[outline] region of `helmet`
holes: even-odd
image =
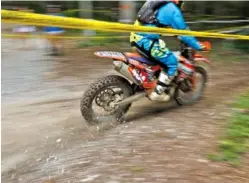
[[[172,2],[176,4],[181,10],[183,7],[184,2],[180,0],[172,0]]]

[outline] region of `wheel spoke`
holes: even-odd
[[[95,107],[93,102],[92,104],[92,108],[96,118],[100,119],[102,116],[102,118],[111,114],[117,110],[118,106],[114,104],[124,99],[124,97],[122,89],[117,86],[112,86],[107,88],[99,92],[95,98],[95,102],[96,106]]]
[[[133,91],[130,83],[124,78],[120,76],[116,75],[110,75],[99,79],[90,85],[88,89],[85,92],[81,100],[80,107],[81,113],[85,120],[90,124],[94,124],[98,123],[111,119],[117,121],[117,119],[122,117],[128,110],[131,105],[131,103],[121,107],[114,105],[117,103],[132,95]]]

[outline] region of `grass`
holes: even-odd
[[[133,166],[135,167],[130,167],[130,171],[133,173],[135,173],[144,172],[145,168],[143,167]]]
[[[248,91],[237,99],[239,100],[233,104],[232,107],[239,109],[241,110],[237,110],[242,112],[237,112],[233,115],[229,121],[226,132],[222,139],[220,140],[219,145],[219,151],[217,155],[215,154],[211,154],[209,155],[209,159],[219,161],[225,161],[229,162],[234,165],[239,165],[240,163],[241,156],[248,150],[249,144],[249,115],[248,111],[249,107],[249,88]]]
[[[249,109],[249,90],[239,98],[237,102],[233,104],[233,107],[241,109]]]

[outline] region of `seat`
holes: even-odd
[[[139,48],[137,47],[136,46],[136,51],[141,55],[146,58],[149,59],[149,55],[145,52]]]
[[[166,66],[160,62],[158,60],[154,59],[148,55],[148,54],[138,47],[136,47],[136,51],[145,59],[151,64],[148,65],[154,65],[152,66],[157,65],[159,65],[165,68],[166,67],[168,66]]]
[[[134,42],[133,43],[132,41],[131,46],[136,48],[137,53],[125,53],[125,55],[129,58],[131,58],[137,60],[141,62],[152,66],[159,65],[164,68],[166,67],[168,67],[157,60],[152,58],[148,55],[148,53],[142,49]]]
[[[136,60],[142,63],[147,64],[153,66],[158,64],[156,63],[151,61],[143,55],[139,53],[125,53],[125,56],[128,58]]]
[[[154,66],[154,65],[158,65],[159,64],[160,66],[160,63],[156,60],[150,57],[147,53],[140,49],[141,48],[136,47],[136,49],[137,53],[126,53],[126,56],[129,58],[134,59],[146,64]]]

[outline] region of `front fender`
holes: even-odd
[[[210,61],[211,60],[209,60],[205,57],[199,54],[195,54],[194,57],[194,61],[197,62],[204,62],[210,65],[211,64]]]

